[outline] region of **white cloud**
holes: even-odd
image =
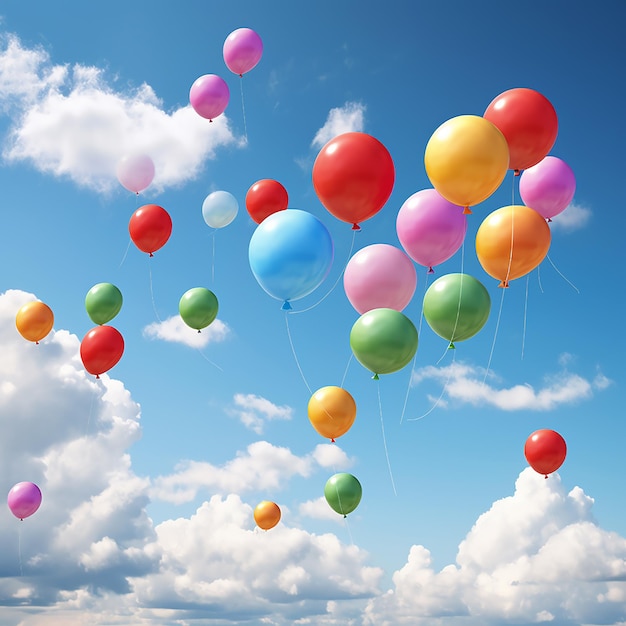
[[[116,178],[116,165],[122,156],[138,152],[150,155],[155,164],[154,186],[158,189],[179,185],[199,175],[206,160],[214,157],[217,149],[236,142],[226,116],[222,115],[211,123],[197,115],[188,104],[167,113],[151,87],[145,84],[131,91],[120,91],[110,84],[102,69],[78,65],[54,65],[45,50],[25,48],[16,36],[10,35],[0,42],[0,110],[10,117],[11,128],[3,153],[6,160],[28,162],[41,172],[71,179],[76,184],[102,193],[122,188]]]
[[[204,347],[210,343],[218,343],[226,340],[230,333],[230,327],[223,321],[216,319],[207,327],[200,332],[187,326],[179,315],[169,317],[165,320],[151,323],[142,330],[145,337],[153,339],[159,339],[170,342],[181,343],[190,347],[199,348]]]
[[[293,408],[286,406],[279,406],[274,404],[265,398],[252,394],[245,394],[239,393],[234,395],[234,406],[229,409],[229,414],[236,416],[245,426],[258,434],[262,433],[264,426],[267,421],[278,420],[291,420],[293,416]]]
[[[316,133],[311,145],[314,147],[321,148],[329,141],[336,136],[343,133],[357,131],[363,131],[364,125],[364,115],[366,108],[362,103],[354,102],[347,102],[344,106],[331,109],[325,123]]]
[[[571,203],[566,209],[554,217],[550,223],[551,229],[568,232],[572,232],[584,228],[590,220],[592,216],[592,211],[588,208],[578,204]]]

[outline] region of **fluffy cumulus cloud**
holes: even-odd
[[[290,420],[293,415],[293,408],[286,406],[278,406],[265,398],[254,394],[245,394],[239,393],[234,396],[233,405],[230,410],[231,414],[236,417],[247,427],[259,434],[263,431],[263,427],[267,421],[278,420]]]
[[[476,626],[547,623],[562,626],[621,623],[626,617],[626,538],[599,528],[591,513],[593,500],[577,486],[567,494],[557,474],[545,479],[528,467],[519,475],[513,495],[498,501],[480,517],[459,547],[456,562],[438,571],[433,570],[430,552],[420,544],[411,547],[407,563],[393,575],[394,589],[369,601],[365,614],[365,623],[379,626],[395,624],[435,624]]]
[[[584,228],[588,223],[592,217],[592,213],[590,209],[582,205],[575,203],[571,203],[565,210],[553,218],[552,217],[551,228],[560,231],[572,232]]]
[[[337,135],[353,131],[361,132],[364,128],[364,116],[366,107],[362,103],[354,102],[347,102],[344,106],[331,109],[325,123],[316,133],[311,145],[314,147],[320,148]]]
[[[158,339],[175,343],[181,343],[190,347],[199,348],[205,347],[210,343],[216,343],[221,342],[227,339],[230,333],[230,327],[224,322],[218,319],[214,320],[208,327],[199,332],[187,326],[179,315],[175,315],[164,320],[152,323],[146,326],[143,330],[144,336],[151,339]]]
[[[119,188],[115,168],[122,157],[136,153],[149,154],[155,165],[154,185],[160,189],[181,184],[198,176],[206,160],[214,157],[219,148],[236,142],[226,117],[220,115],[211,125],[186,104],[167,112],[149,84],[143,84],[131,91],[116,89],[101,68],[79,65],[55,65],[45,50],[38,48],[29,49],[14,35],[0,37],[0,111],[10,119],[10,130],[3,152],[4,159],[15,162],[27,162],[42,172],[69,179],[78,185],[103,192]]]

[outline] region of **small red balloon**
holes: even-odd
[[[288,206],[288,193],[284,186],[276,180],[268,179],[262,179],[253,184],[249,189],[246,195],[245,201],[247,211],[255,222],[259,224],[267,217],[272,214],[282,210],[286,210]]]
[[[529,436],[525,443],[524,452],[526,458],[530,466],[537,472],[546,476],[551,473],[555,472],[563,463],[566,457],[567,449],[566,443],[563,437],[555,431],[548,429],[542,429],[536,431]]]
[[[129,223],[129,231],[131,238],[137,247],[142,251],[148,253],[152,257],[154,252],[164,246],[171,234],[172,228],[172,221],[170,216],[165,209],[155,204],[147,204],[136,210],[131,217]]]
[[[375,138],[367,134],[359,132],[349,132],[337,136],[329,141],[320,151],[313,166],[312,175],[315,191],[320,201],[329,212],[340,220],[353,224],[353,229],[359,229],[358,224],[370,218],[382,209],[392,192],[395,180],[395,168],[391,155],[383,144]]]
[[[108,371],[118,363],[122,356],[124,351],[124,340],[120,332],[112,326],[105,325],[101,325],[94,328],[86,334],[81,343],[80,348],[80,353],[81,359],[86,370],[97,377],[101,374]]]
[[[504,92],[496,97],[488,106],[483,117],[491,122],[502,132],[506,139],[509,147],[509,168],[517,172],[535,165],[545,157],[551,149],[556,141],[558,130],[558,120],[556,112],[550,101],[540,93],[534,90],[526,88],[516,88]]]

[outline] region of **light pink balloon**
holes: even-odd
[[[42,495],[38,486],[31,482],[20,482],[13,486],[9,492],[7,499],[7,503],[9,508],[15,517],[23,519],[35,513],[38,509],[42,500]]]
[[[576,187],[575,175],[569,165],[559,158],[552,156],[547,156],[537,164],[523,171],[519,183],[519,191],[524,204],[541,214],[544,218],[549,219],[565,210],[573,199]]]
[[[408,198],[399,210],[396,222],[396,231],[401,244],[407,254],[418,264],[428,267],[431,273],[434,266],[442,263],[454,255],[462,245],[467,231],[467,217],[463,212],[463,208],[444,199],[436,189],[426,189],[415,193]]]
[[[398,248],[388,244],[373,244],[360,250],[352,256],[346,267],[343,280],[345,293],[352,306],[361,314],[376,308],[390,308],[401,312],[410,302],[415,292],[417,281],[417,276],[414,264],[408,256]]]
[[[199,77],[192,85],[189,96],[190,104],[200,116],[211,121],[223,113],[229,103],[230,91],[226,82],[220,77],[214,74],[208,74]]]
[[[147,188],[151,183],[155,174],[155,167],[153,161],[148,155],[142,154],[125,155],[118,163],[116,170],[118,180],[123,187],[137,194]]]
[[[231,33],[226,39],[223,46],[223,56],[226,64],[230,71],[241,76],[252,69],[257,65],[261,58],[263,50],[263,44],[261,38],[256,32],[249,28],[239,28]]]

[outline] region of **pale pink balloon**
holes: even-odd
[[[414,264],[408,256],[400,249],[388,244],[373,244],[360,250],[352,256],[346,267],[343,280],[345,293],[352,306],[361,314],[376,308],[390,308],[401,312],[410,302],[415,292],[417,281],[417,276]]]
[[[194,110],[202,117],[211,121],[223,113],[229,103],[230,93],[227,83],[221,77],[214,74],[208,74],[199,77],[192,85],[189,96],[190,103]]]
[[[463,208],[444,199],[436,189],[425,189],[415,193],[408,198],[399,210],[396,222],[396,231],[400,242],[404,250],[415,262],[428,268],[431,273],[433,266],[438,265],[452,257],[462,245],[467,231],[467,217],[463,212]]]
[[[575,175],[569,165],[559,158],[552,156],[547,156],[537,164],[523,171],[519,183],[519,191],[524,204],[541,214],[544,218],[549,219],[565,210],[573,199],[576,187]]]
[[[155,174],[155,166],[150,156],[143,154],[133,154],[124,156],[118,163],[116,170],[118,180],[123,187],[137,194],[147,188],[151,183]]]
[[[7,501],[8,506],[14,516],[23,519],[35,513],[41,504],[42,500],[42,495],[38,486],[31,482],[20,482],[13,486],[8,494]]]
[[[241,76],[255,67],[259,62],[261,58],[263,50],[263,44],[260,36],[253,30],[249,28],[239,28],[231,33],[226,39],[223,46],[223,54],[224,60],[227,66],[232,72]]]

